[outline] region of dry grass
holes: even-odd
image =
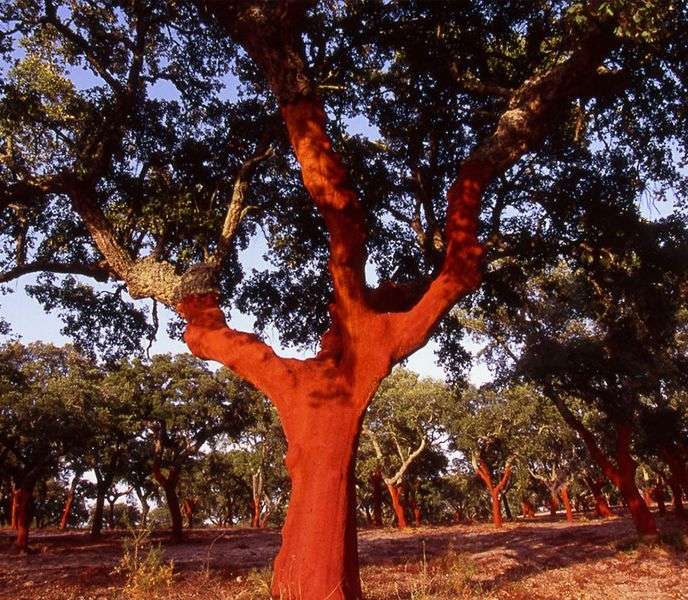
[[[403,532],[385,529],[360,532],[361,578],[367,600],[593,600],[688,600],[688,524],[668,518],[661,521],[662,543],[654,546],[637,545],[629,519],[618,518],[603,522],[580,520],[575,523],[536,521],[506,525],[501,531],[486,525],[417,528]],[[8,547],[9,534],[0,531],[0,599],[24,600],[121,600],[126,578],[111,572],[121,558],[123,536],[111,534],[97,544],[88,541],[85,535],[45,532],[33,538],[39,554],[21,558],[2,551]],[[221,536],[211,529],[192,531],[185,544],[165,545],[162,560],[175,562],[174,584],[161,597],[171,600],[264,600],[268,597],[271,574],[268,567],[279,545],[278,531],[229,530]]]

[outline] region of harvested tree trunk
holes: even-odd
[[[75,491],[77,479],[75,476],[66,497],[60,520],[59,527],[60,530],[64,530],[67,528],[69,520],[73,506],[75,498]]]
[[[522,516],[525,518],[535,518],[535,511],[533,506],[531,502],[527,499],[522,499],[521,504]]]
[[[387,484],[387,486],[391,499],[396,522],[397,528],[402,529],[406,529],[408,526],[408,522],[406,518],[406,511],[403,484]]]
[[[563,485],[560,490],[561,497],[565,508],[566,515],[566,519],[569,523],[574,521],[573,512],[570,499],[567,485]]]
[[[411,513],[413,516],[413,522],[415,526],[420,526],[422,519],[422,508],[418,500],[417,494],[418,486],[415,482],[411,487],[409,497],[409,506]]]
[[[183,513],[186,518],[187,522],[187,528],[192,529],[194,525],[194,514],[197,501],[193,498],[185,498],[182,503],[182,509]]]
[[[382,518],[382,499],[383,489],[382,491],[383,477],[379,464],[370,476],[370,483],[372,491],[372,525],[376,527],[382,527],[383,523]]]
[[[29,549],[28,543],[29,539],[29,533],[33,510],[33,483],[25,483],[15,488],[13,496],[13,520],[15,521],[17,534],[15,541],[15,549],[21,553],[28,553]]]
[[[571,412],[563,401],[549,390],[548,395],[555,404],[564,419],[573,429],[579,433],[592,457],[605,475],[621,493],[624,502],[628,507],[638,534],[641,540],[653,540],[657,538],[658,534],[656,523],[653,516],[638,490],[635,481],[635,475],[637,464],[631,455],[630,448],[632,428],[628,423],[616,422],[616,465],[607,457],[597,444],[591,432]]]
[[[585,480],[593,496],[595,503],[595,513],[602,518],[608,518],[614,515],[606,498],[601,490],[605,482],[601,479],[594,479],[588,475]]]
[[[630,452],[630,443],[632,431],[631,427],[627,425],[617,425],[617,453],[616,458],[618,469],[618,486],[628,505],[636,529],[641,539],[657,539],[658,531],[654,517],[639,492],[635,482],[635,476],[637,465]]]
[[[550,491],[549,496],[549,503],[550,515],[553,519],[557,519],[557,514],[559,507],[559,500],[555,492]]]
[[[502,527],[503,521],[501,511],[501,493],[510,478],[512,467],[510,461],[507,461],[502,477],[496,485],[493,482],[492,475],[486,461],[479,455],[472,456],[472,464],[477,474],[486,486],[491,499],[491,507],[493,523],[495,527]]]

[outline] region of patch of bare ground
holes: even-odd
[[[658,519],[665,544],[639,547],[634,541],[632,524],[626,516],[603,521],[577,520],[574,524],[542,520],[508,523],[499,531],[485,524],[417,528],[403,531],[389,529],[363,530],[359,535],[363,586],[368,600],[447,600],[451,599],[558,600],[688,600],[688,523],[668,517]],[[122,597],[124,575],[112,573],[121,556],[124,532],[106,533],[100,541],[91,541],[86,533],[36,532],[31,540],[36,553],[25,557],[10,554],[11,531],[0,530],[0,599],[25,600],[115,600]],[[280,545],[278,530],[227,529],[189,531],[183,544],[169,545],[162,534],[153,535],[153,542],[163,544],[165,560],[173,560],[175,569],[174,583],[157,597],[173,600],[256,600],[268,598],[270,575],[269,566]]]

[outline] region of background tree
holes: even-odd
[[[193,462],[205,444],[212,444],[215,437],[223,434],[235,438],[246,424],[249,415],[248,406],[255,400],[256,392],[225,369],[213,373],[199,360],[189,355],[155,355],[148,365],[138,360],[123,364],[112,373],[107,383],[111,393],[116,394],[126,406],[135,407],[136,412],[129,418],[137,421],[141,431],[140,435],[147,445],[151,475],[163,491],[166,505],[170,513],[173,540],[181,541],[183,524],[178,489],[179,480],[185,468]]]
[[[61,349],[48,344],[36,343],[25,346],[15,341],[0,347],[0,430],[0,453],[4,473],[8,473],[12,484],[12,526],[17,529],[16,548],[22,552],[28,551],[28,535],[34,507],[34,491],[37,483],[42,482],[57,474],[61,458],[76,446],[81,445],[88,430],[82,407],[94,398],[94,384],[98,376],[97,370],[70,348]],[[43,498],[47,498],[48,491],[45,487]]]
[[[405,529],[408,525],[406,515],[410,507],[406,505],[411,491],[408,485],[408,473],[410,468],[427,448],[439,439],[442,434],[437,425],[439,413],[448,401],[449,393],[443,383],[430,379],[421,379],[417,374],[399,367],[381,384],[376,401],[368,412],[363,427],[364,443],[370,443],[377,463],[373,470],[373,485],[379,485],[384,482],[390,495],[397,526]],[[379,497],[378,491],[373,489],[373,497]],[[378,512],[378,506],[373,506],[373,514]],[[377,478],[378,468],[381,478]]]

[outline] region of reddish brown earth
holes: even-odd
[[[638,546],[633,543],[633,527],[629,518],[617,518],[606,521],[577,520],[573,524],[540,520],[505,524],[499,532],[484,524],[443,527],[422,527],[401,531],[390,529],[362,530],[359,535],[363,588],[370,600],[407,599],[420,600],[466,598],[525,600],[565,599],[644,600],[688,600],[688,523],[669,516],[659,521],[665,543],[657,546]],[[120,597],[125,578],[111,573],[121,555],[122,533],[107,533],[101,542],[91,542],[85,533],[42,531],[33,533],[32,546],[37,552],[26,557],[10,554],[11,531],[0,529],[0,598],[35,600],[113,600]],[[250,600],[266,599],[270,576],[267,568],[279,549],[280,537],[278,530],[198,530],[191,531],[184,543],[167,546],[162,535],[155,535],[154,540],[163,542],[166,558],[175,562],[174,586],[161,593],[160,598]]]

